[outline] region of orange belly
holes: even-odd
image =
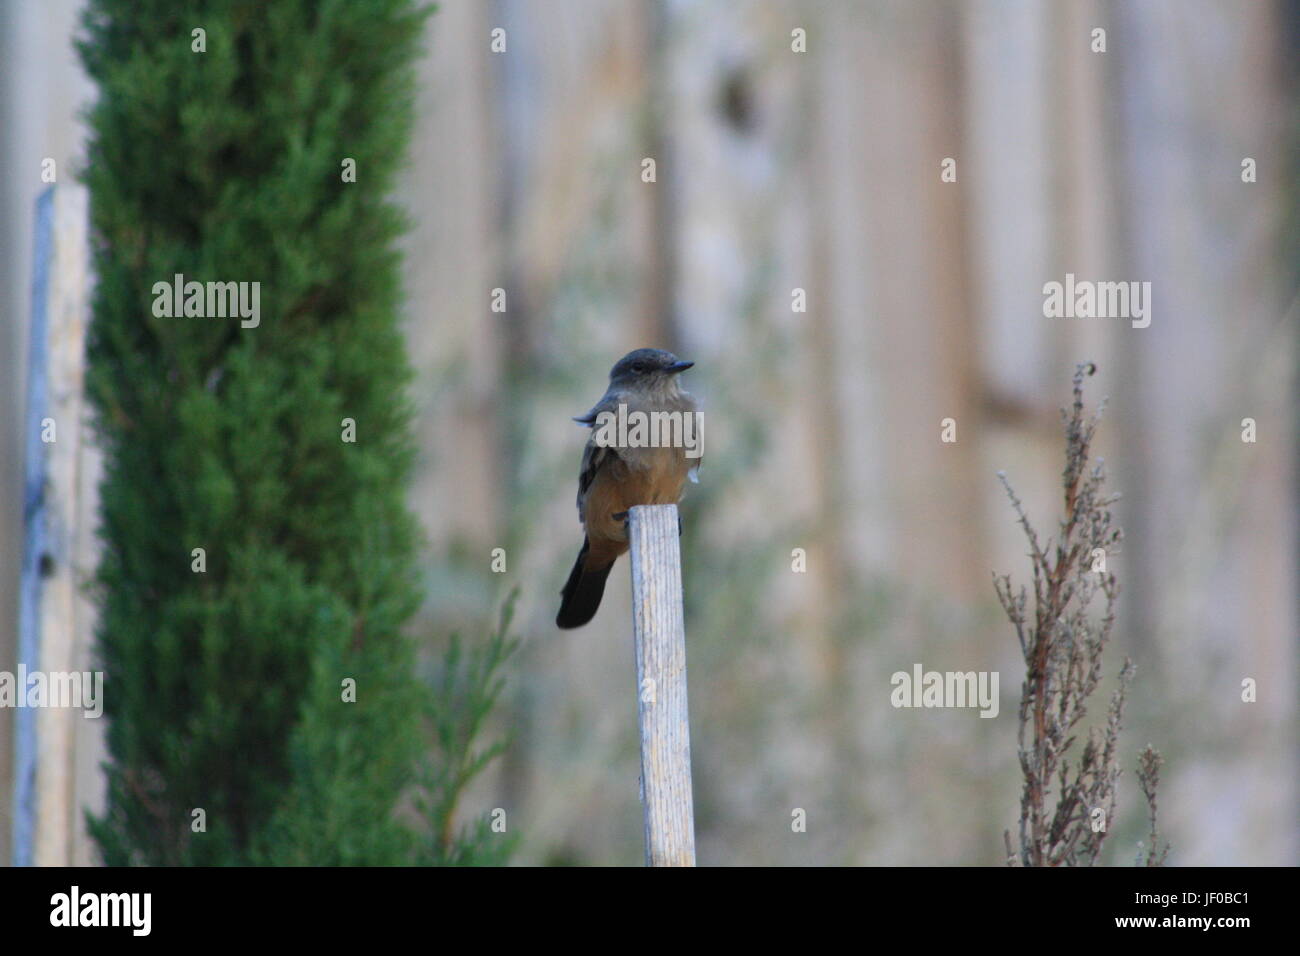
[[[619,459],[602,468],[588,489],[583,508],[583,519],[592,548],[612,557],[627,551],[626,529],[623,518],[615,519],[613,515],[623,515],[635,505],[676,503],[680,500],[692,463],[679,448],[645,448],[636,450],[632,463]]]

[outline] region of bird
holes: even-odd
[[[611,367],[607,391],[591,410],[573,420],[594,430],[585,447],[578,480],[577,509],[586,537],[563,590],[555,625],[563,630],[584,626],[594,617],[602,598],[607,577],[617,558],[628,550],[626,519],[632,506],[679,503],[688,480],[695,481],[702,456],[699,427],[693,427],[694,446],[688,436],[686,418],[692,418],[690,426],[698,426],[700,413],[692,396],[681,388],[680,374],[694,365],[665,350],[644,347],[628,353]],[[636,422],[664,412],[677,414],[683,426],[676,435],[685,440],[646,445],[644,432],[639,442],[633,426],[615,436],[617,421]]]

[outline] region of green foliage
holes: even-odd
[[[403,499],[411,462],[406,358],[398,323],[400,213],[387,199],[410,131],[414,60],[426,12],[409,0],[199,2],[195,0],[91,0],[78,49],[100,93],[88,117],[92,133],[85,179],[91,190],[96,287],[86,383],[106,464],[101,500],[104,553],[97,577],[103,603],[97,647],[107,681],[109,805],[90,826],[108,864],[375,864],[406,861],[410,841],[392,811],[410,781],[419,749],[419,689],[413,678],[413,649],[401,630],[416,606],[415,527]],[[152,287],[178,273],[197,281],[261,282],[261,324],[245,329],[235,318],[155,317]],[[340,440],[343,418],[356,420],[356,443]],[[342,702],[343,679],[356,679],[356,703]],[[207,832],[191,831],[193,809],[205,810]],[[195,547],[206,550],[206,572],[190,569]],[[342,182],[343,159],[356,160],[356,182]],[[191,49],[194,28],[206,30],[206,53]]]
[[[510,594],[502,609],[498,626],[483,644],[466,652],[457,635],[453,635],[428,699],[427,713],[434,737],[434,755],[423,774],[422,791],[416,803],[428,822],[428,835],[421,853],[421,862],[446,866],[500,865],[505,862],[514,846],[514,837],[492,832],[490,819],[484,817],[458,831],[455,826],[456,808],[465,791],[492,761],[503,753],[507,742],[500,739],[480,749],[479,741],[486,720],[495,708],[505,684],[499,671],[518,649],[519,641],[509,636],[518,590]]]

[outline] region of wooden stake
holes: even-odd
[[[20,612],[17,663],[29,673],[66,674],[82,669],[76,641],[83,610],[75,573],[79,530],[82,457],[82,390],[85,336],[89,307],[87,219],[88,197],[84,186],[53,186],[37,200],[25,456],[24,522],[25,540],[20,589]],[[75,754],[81,710],[46,706],[40,709],[20,708],[16,715],[13,862],[17,865],[64,866],[73,863],[73,838],[80,828],[75,789]]]
[[[647,866],[695,866],[695,860],[683,599],[680,559],[678,510],[675,505],[633,506],[628,521],[631,564],[634,631],[646,856]]]

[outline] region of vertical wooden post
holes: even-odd
[[[630,508],[628,531],[630,548],[642,791],[647,866],[695,866],[695,859],[683,598],[680,559],[678,511],[676,505],[655,505]]]
[[[81,669],[77,645],[78,623],[83,614],[75,574],[82,461],[81,428],[84,349],[89,289],[87,226],[88,194],[83,186],[53,186],[37,199],[24,474],[24,550],[21,577],[17,664],[21,672],[67,673]],[[78,710],[57,707],[19,708],[16,713],[13,861],[16,865],[66,866],[72,863],[73,839],[79,828],[75,765]]]

